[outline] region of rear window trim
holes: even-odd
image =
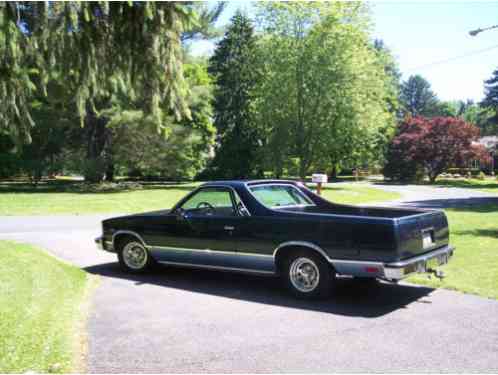
[[[289,183],[259,183],[254,185],[248,184],[247,189],[252,196],[261,204],[265,207],[269,209],[278,210],[285,210],[286,208],[303,207],[313,207],[317,205],[301,191],[298,187],[293,184]],[[269,206],[264,203],[256,196],[252,190],[252,188],[265,187],[267,186],[280,186],[289,187],[296,190],[303,197],[307,200],[311,202],[310,204],[300,204],[280,206]]]

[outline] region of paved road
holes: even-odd
[[[342,284],[336,297],[327,301],[315,302],[297,301],[285,295],[275,280],[222,273],[163,268],[143,276],[131,276],[120,271],[113,255],[97,251],[92,240],[99,233],[101,216],[46,217],[0,217],[0,237],[33,243],[48,249],[52,253],[100,276],[102,280],[93,298],[92,312],[88,323],[89,337],[88,372],[369,372],[498,372],[498,301],[447,291],[407,285],[394,286],[385,284],[371,288],[348,282]]]
[[[401,193],[402,197],[387,204],[392,205],[401,204],[405,206],[432,208],[445,208],[471,206],[489,203],[498,203],[498,196],[492,193],[484,192],[473,189],[452,187],[444,187],[420,185],[400,185],[377,183],[364,183],[365,185],[391,192]]]

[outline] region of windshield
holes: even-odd
[[[269,184],[265,185],[249,186],[249,189],[260,202],[266,206],[272,208],[296,206],[307,206],[314,205],[313,202],[294,186],[290,185],[285,185]]]

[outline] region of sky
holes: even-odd
[[[490,77],[493,71],[498,68],[498,29],[483,32],[474,37],[467,34],[471,30],[498,24],[498,1],[375,1],[371,1],[373,27],[372,38],[383,40],[395,56],[404,80],[413,74],[420,74],[430,82],[433,90],[441,100],[462,100],[471,99],[475,101],[482,100],[484,93],[484,81]],[[220,27],[226,25],[231,17],[238,8],[242,10],[252,17],[254,12],[253,3],[245,1],[231,1],[217,23]],[[199,41],[192,44],[192,52],[197,55],[210,54],[214,48],[214,42]]]

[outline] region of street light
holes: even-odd
[[[482,28],[480,28],[473,30],[469,31],[469,33],[471,36],[475,36],[480,33],[484,31],[490,30],[493,29],[498,28],[498,25],[488,27],[480,29]]]

